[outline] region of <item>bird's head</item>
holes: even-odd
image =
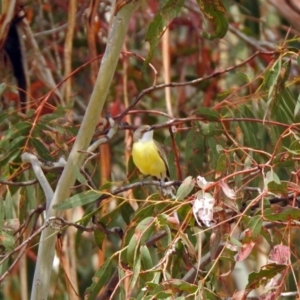
[[[141,141],[145,141],[152,140],[153,138],[153,131],[151,126],[147,125],[143,125],[139,127],[138,127],[134,133],[133,136],[133,141],[136,142]]]

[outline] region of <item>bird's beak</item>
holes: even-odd
[[[148,132],[154,129],[153,128],[152,125],[149,129],[145,129],[142,131],[143,133]]]

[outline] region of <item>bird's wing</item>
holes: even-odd
[[[170,177],[169,168],[167,158],[165,152],[162,148],[160,144],[159,143],[155,141],[155,144],[158,150],[159,154],[163,161],[166,167],[166,174],[167,178],[162,178],[163,180],[167,179],[167,181]]]

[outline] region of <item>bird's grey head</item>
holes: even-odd
[[[133,141],[136,142],[140,140],[142,138],[144,133],[150,131],[152,129],[151,126],[147,125],[141,125],[143,126],[138,127],[134,133],[133,136]]]

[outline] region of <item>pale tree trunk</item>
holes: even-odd
[[[79,131],[75,142],[68,158],[67,162],[57,186],[50,206],[47,212],[47,218],[59,215],[59,212],[53,209],[53,205],[58,204],[62,202],[69,197],[70,190],[75,182],[75,169],[79,169],[83,162],[85,156],[78,151],[87,149],[91,141],[98,121],[108,94],[109,90],[115,71],[126,35],[130,19],[134,11],[143,0],[137,0],[128,3],[122,7],[113,20],[106,49],[102,59],[98,75],[88,106]],[[37,262],[34,277],[32,289],[31,300],[38,300],[47,299],[55,249],[56,234],[52,228],[48,227],[42,233],[39,246]]]

